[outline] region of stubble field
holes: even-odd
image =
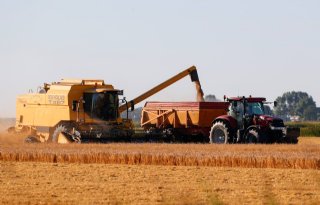
[[[0,135],[0,191],[2,195],[0,199],[0,204],[8,203],[13,204],[25,203],[36,204],[181,204],[320,204],[320,138],[301,138],[299,145],[224,145],[192,144],[106,144],[66,145],[44,144],[27,144],[21,143],[23,138]]]

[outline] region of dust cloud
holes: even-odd
[[[17,144],[24,143],[24,140],[26,136],[21,134],[11,134],[4,132],[0,132],[0,147],[2,143],[3,144]]]
[[[24,141],[25,136],[18,134],[9,134],[8,132],[8,128],[13,127],[15,124],[15,119],[11,118],[0,118],[0,145],[3,144],[13,144],[25,142]]]
[[[0,118],[0,133],[6,132],[9,127],[13,127],[15,124],[15,119],[13,118]]]

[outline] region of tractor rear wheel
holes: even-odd
[[[227,144],[229,141],[229,134],[230,132],[228,127],[225,123],[221,122],[217,121],[219,122],[214,123],[211,129],[209,139],[210,139],[210,143],[223,144]]]

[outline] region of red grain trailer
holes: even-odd
[[[162,135],[165,137],[173,137],[176,139],[189,139],[193,141],[199,141],[199,137],[205,141],[209,141],[209,134],[212,122],[216,117],[227,114],[227,111],[229,104],[228,102],[147,102],[142,110],[141,125],[145,131],[151,135]]]

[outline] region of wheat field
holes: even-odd
[[[272,145],[223,145],[201,144],[175,144],[153,143],[123,143],[95,144],[70,144],[64,145],[48,143],[32,144],[26,144],[21,142],[16,136],[4,135],[0,136],[0,161],[7,161],[26,162],[30,161],[39,162],[62,163],[89,163],[112,164],[147,165],[163,165],[186,166],[236,167],[253,168],[275,168],[306,169],[320,169],[320,145],[311,141],[308,137],[309,143],[302,140],[301,144],[297,145],[278,144]],[[312,139],[318,143],[318,139]]]

